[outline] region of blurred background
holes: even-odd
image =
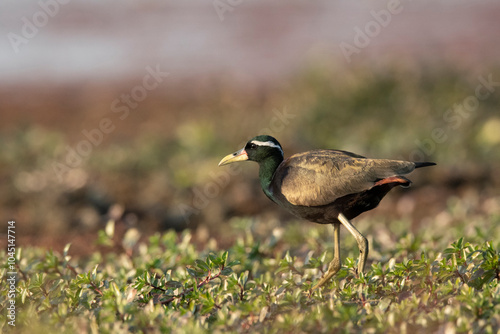
[[[211,236],[223,244],[232,242],[227,231],[235,217],[250,217],[265,224],[284,226],[295,219],[269,201],[261,192],[255,163],[216,167],[222,157],[239,149],[251,137],[265,133],[275,136],[282,144],[287,155],[315,148],[339,148],[367,156],[437,162],[439,166],[412,173],[413,188],[394,190],[378,209],[360,216],[357,221],[400,222],[405,229],[452,227],[458,209],[463,220],[480,218],[487,222],[500,213],[500,61],[500,4],[496,1],[313,1],[179,1],[63,1],[51,0],[29,1],[7,0],[0,2],[0,212],[2,221],[16,219],[17,244],[59,248],[72,241],[72,252],[86,254],[96,234],[110,218],[116,220],[119,232],[135,227],[144,235],[169,229],[192,229],[200,245]]]

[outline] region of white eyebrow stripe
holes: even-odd
[[[279,149],[282,155],[283,157],[284,155],[284,153],[281,147],[273,142],[272,141],[268,141],[264,142],[256,140],[254,140],[250,142],[259,146],[265,146],[277,148]]]

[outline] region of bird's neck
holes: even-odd
[[[274,200],[271,188],[271,184],[273,179],[274,174],[276,170],[283,160],[283,157],[279,156],[272,156],[267,158],[259,163],[259,177],[262,188],[264,192],[270,199]]]

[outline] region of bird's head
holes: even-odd
[[[245,147],[234,153],[230,154],[225,157],[220,161],[219,166],[220,166],[239,161],[243,161],[247,160],[251,161],[255,161],[259,163],[269,158],[275,157],[273,158],[283,159],[283,151],[281,146],[278,141],[274,138],[270,136],[266,135],[260,135],[253,138],[246,143]]]

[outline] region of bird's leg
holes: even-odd
[[[359,260],[358,265],[357,274],[360,275],[364,270],[368,254],[368,241],[351,223],[342,213],[339,212],[338,219],[356,239],[360,252]]]
[[[313,290],[318,288],[322,286],[328,282],[340,269],[341,265],[340,254],[340,246],[339,239],[340,223],[333,223],[334,233],[334,258],[330,263],[327,271],[320,280],[313,288]]]

